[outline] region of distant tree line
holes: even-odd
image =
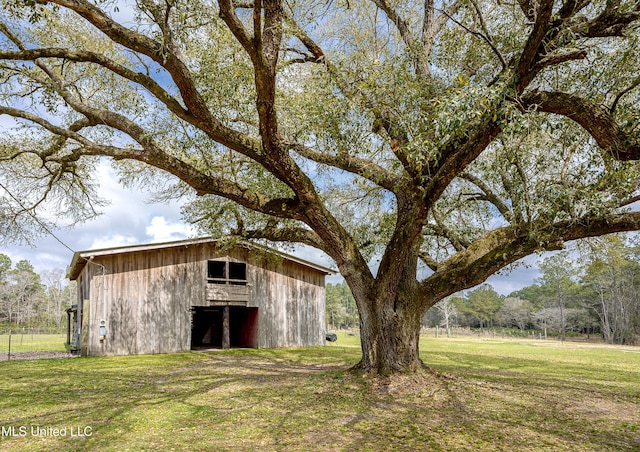
[[[494,328],[516,329],[524,332],[556,336],[563,341],[568,336],[585,335],[591,337],[601,337],[604,342],[615,344],[640,344],[640,247],[625,241],[624,237],[616,235],[581,243],[575,250],[561,252],[546,258],[540,264],[541,276],[531,285],[505,296],[499,295],[490,284],[484,284],[470,291],[451,296],[439,302],[424,315],[423,325],[429,327],[440,326],[444,332],[455,326],[481,329]],[[326,285],[326,321],[328,330],[350,329],[358,327],[358,314],[353,297],[346,283]]]
[[[67,317],[65,311],[75,299],[73,294],[74,288],[67,284],[64,271],[60,269],[49,270],[40,275],[35,272],[31,263],[27,260],[22,260],[12,265],[11,259],[4,254],[0,254],[0,328],[42,327],[47,328],[60,328]]]
[[[326,286],[326,322],[328,330],[339,330],[357,328],[359,325],[359,316],[355,301],[347,284],[343,282],[336,284],[328,283]]]
[[[505,296],[500,296],[491,285],[485,284],[464,294],[458,294],[444,299],[425,314],[423,321],[424,326],[439,326],[449,329],[452,325],[475,328],[516,328],[523,331],[534,330],[558,336],[562,341],[569,335],[600,335],[605,342],[615,344],[640,344],[640,247],[628,243],[618,236],[612,236],[584,243],[574,252],[564,251],[544,259],[540,265],[541,275],[534,284]]]

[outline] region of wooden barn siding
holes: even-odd
[[[258,347],[263,348],[290,347],[320,345],[324,345],[324,312],[325,308],[324,287],[324,275],[289,261],[281,260],[261,262],[261,266],[252,266],[251,283],[253,284],[250,305],[259,307]]]
[[[88,301],[90,298],[90,289],[91,281],[90,277],[87,277],[85,272],[78,278],[77,285],[77,292],[78,298],[77,303],[77,307],[79,315],[77,319],[80,329],[80,347],[82,356],[87,354],[87,350],[89,322],[89,311],[90,305]]]
[[[89,354],[98,355],[148,354],[190,350],[191,315],[190,310],[192,297],[199,299],[205,298],[201,274],[197,285],[193,282],[201,271],[197,262],[188,262],[190,250],[181,249],[182,253],[177,253],[173,250],[151,251],[99,257],[95,260],[106,267],[105,284],[107,339],[101,344],[99,340],[99,322],[103,315],[101,294],[102,276],[99,267],[93,265],[98,271],[93,270],[91,300],[89,342]]]
[[[87,264],[81,276],[87,285],[91,283],[90,306],[84,306],[88,315],[83,327],[88,355],[113,355],[163,353],[190,350],[191,340],[191,306],[209,306],[206,290],[207,260],[228,257],[230,261],[247,262],[247,276],[250,286],[248,307],[258,307],[258,348],[320,345],[324,344],[324,274],[283,259],[265,259],[242,249],[234,249],[222,254],[211,243],[184,247],[96,257],[95,262],[103,265],[107,270],[104,280],[106,305],[107,337],[103,343],[99,342],[99,322],[102,317],[102,270],[98,265]]]

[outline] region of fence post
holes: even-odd
[[[11,357],[11,329],[9,329],[8,336],[8,361],[10,361]]]

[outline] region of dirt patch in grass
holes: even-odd
[[[15,360],[24,360],[47,359],[72,358],[78,356],[66,351],[55,351],[52,350],[48,351],[41,351],[19,352],[13,352],[9,355],[8,353],[4,353],[0,354],[0,361]]]

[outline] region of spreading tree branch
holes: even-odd
[[[524,94],[519,100],[525,111],[540,111],[562,115],[576,122],[591,134],[601,148],[615,159],[624,161],[640,159],[640,137],[626,134],[617,124],[609,109],[578,96],[561,92],[534,91]]]
[[[177,99],[172,96],[165,90],[154,80],[149,76],[132,70],[100,54],[84,50],[79,50],[75,51],[61,48],[41,48],[39,49],[30,49],[17,52],[12,52],[0,51],[0,60],[15,61],[34,61],[40,58],[54,58],[69,61],[88,63],[94,63],[120,76],[145,88],[166,106],[175,115],[188,122],[193,122],[194,120],[189,111],[184,108]]]
[[[392,192],[396,192],[403,181],[402,177],[396,176],[384,168],[369,160],[360,159],[352,156],[346,153],[341,153],[334,155],[316,151],[309,147],[295,142],[286,142],[287,146],[301,156],[321,164],[328,165],[360,176]]]
[[[184,103],[194,118],[193,122],[211,138],[229,148],[235,150],[253,158],[258,156],[260,147],[259,143],[247,136],[225,126],[213,116],[195,84],[191,73],[183,61],[161,42],[156,41],[142,34],[127,28],[116,22],[112,19],[99,8],[86,0],[35,0],[40,4],[56,4],[75,12],[113,41],[133,51],[146,56],[168,71],[179,90]]]
[[[514,72],[517,79],[516,91],[520,92],[529,84],[532,79],[528,73],[533,69],[536,59],[545,52],[541,45],[547,34],[552,15],[554,0],[541,0],[536,11],[536,19],[533,28],[521,53],[517,63],[514,68]]]
[[[434,20],[433,18],[431,10],[433,6],[432,0],[425,0],[425,16],[423,21],[422,40],[425,57],[431,56],[436,38],[446,24],[460,9],[464,3],[462,0],[455,0],[450,6],[442,8],[440,13]]]
[[[486,233],[465,250],[456,254],[440,264],[437,271],[420,283],[423,293],[424,301],[443,298],[456,292],[479,284],[497,271],[535,252],[556,250],[564,248],[565,242],[583,238],[594,237],[617,232],[631,231],[640,229],[640,212],[630,212],[626,213],[584,217],[577,221],[562,221],[552,224],[532,224],[511,226],[497,229]]]
[[[231,232],[238,235],[246,239],[260,239],[267,240],[271,242],[278,242],[301,243],[326,252],[327,250],[326,246],[320,238],[314,231],[303,228],[291,226],[275,226],[271,227],[266,227],[259,229],[236,231]]]
[[[410,29],[408,24],[390,4],[385,0],[372,0],[375,5],[381,10],[382,10],[389,19],[396,27],[403,41],[408,48],[414,47],[415,39]]]
[[[436,223],[436,227],[434,229],[440,236],[446,238],[451,244],[457,252],[463,251],[466,248],[471,244],[468,240],[456,234],[449,228],[446,225],[440,214],[439,209],[435,206],[430,210]]]
[[[0,106],[0,115],[5,114],[30,121],[58,136],[73,140],[81,145],[73,150],[58,157],[51,155],[49,148],[38,155],[49,162],[56,161],[66,165],[79,159],[84,156],[106,156],[118,160],[128,159],[143,162],[165,171],[175,176],[189,185],[200,195],[211,194],[227,198],[249,209],[268,215],[283,218],[300,220],[303,216],[300,211],[297,200],[293,198],[274,199],[258,193],[239,184],[220,177],[206,174],[189,164],[163,151],[151,140],[143,141],[145,147],[141,149],[107,146],[93,142],[70,128],[63,128],[52,124],[44,119],[27,112],[12,108]]]
[[[437,271],[439,267],[439,263],[432,257],[427,253],[422,251],[419,253],[419,257],[422,262],[429,267],[432,271],[436,272]]]

